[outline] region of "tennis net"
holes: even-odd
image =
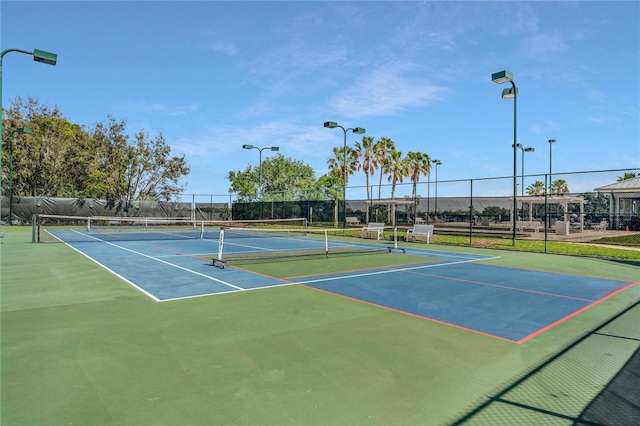
[[[203,239],[217,240],[220,235],[220,229],[224,227],[236,227],[242,229],[305,229],[307,220],[303,218],[241,221],[212,221],[196,220],[189,218],[156,218],[134,217],[113,217],[95,216],[87,217],[40,214],[35,216],[32,224],[33,230],[32,242],[85,242],[116,241]]]
[[[245,261],[268,260],[286,257],[290,258],[316,256],[328,257],[334,255],[376,252],[390,252],[397,248],[397,239],[394,238],[392,244],[377,242],[366,243],[358,239],[339,236],[344,230],[305,227],[297,229],[293,228],[285,229],[259,229],[244,227],[246,228],[221,228],[219,237],[217,257],[213,259],[213,265],[224,267],[227,262],[237,263]]]

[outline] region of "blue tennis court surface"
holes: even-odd
[[[266,276],[230,266],[223,269],[212,266],[211,260],[216,250],[217,241],[205,239],[185,239],[185,240],[81,242],[67,243],[72,247],[106,268],[157,301],[164,301],[297,284],[426,319],[513,342],[521,343],[573,316],[614,294],[636,284],[631,282],[502,267],[478,263],[490,257],[481,255],[414,249],[406,250],[412,255],[425,256],[425,263],[305,277],[284,279]],[[253,247],[257,242],[247,241],[242,243]],[[390,253],[389,256],[404,256],[399,253]]]

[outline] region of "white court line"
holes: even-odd
[[[192,270],[157,258],[134,250],[123,247],[113,243],[101,240],[101,239],[90,236],[96,240],[112,246],[147,258],[176,268],[185,271],[205,278],[219,283],[236,289],[242,291],[247,290],[227,282],[218,279]]]
[[[419,269],[423,269],[467,263],[475,262],[481,260],[496,258],[500,258],[498,256],[481,259],[475,259],[463,260],[454,262],[423,265],[401,268],[387,269],[380,271],[370,272],[358,274],[345,275],[304,281],[298,281],[294,284],[308,284],[320,282],[332,281],[377,275],[401,272]]]
[[[68,243],[64,243],[69,247],[76,251],[90,260],[97,264],[124,281],[152,299],[157,302],[160,302],[161,300],[157,298],[152,294],[148,292],[131,281],[123,276],[117,273],[103,264],[99,262],[83,252]]]

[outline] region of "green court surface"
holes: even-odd
[[[305,276],[305,277],[323,274],[356,272],[372,268],[380,268],[418,264],[422,264],[435,261],[435,258],[405,254],[375,252],[349,255],[342,255],[332,256],[330,263],[322,256],[294,258],[286,258],[277,260],[236,262],[233,266],[278,278],[290,278]]]
[[[520,345],[297,285],[162,302],[156,302],[104,268],[64,244],[31,244],[31,229],[4,227],[0,254],[1,397],[0,425],[257,425],[441,425],[459,422],[474,424],[572,424],[625,365],[640,345],[640,308],[632,308],[640,299],[640,285],[632,286]],[[486,264],[586,276],[638,282],[640,267],[605,260],[429,245],[431,249],[493,256]],[[320,259],[244,265],[266,275],[286,277],[327,273]],[[345,256],[341,268],[356,270],[369,267],[377,255]],[[499,398],[513,403],[494,404]]]

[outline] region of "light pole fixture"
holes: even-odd
[[[279,151],[279,147],[275,146],[267,147],[260,148],[249,144],[245,144],[241,147],[244,149],[255,149],[259,151],[259,188],[260,194],[262,191],[262,173],[261,166],[262,158],[261,160],[263,150]]]
[[[524,186],[525,164],[525,152],[535,152],[535,148],[531,147],[524,148],[523,145],[518,143],[516,146],[517,148],[521,149],[522,155],[522,163],[521,167],[522,171],[521,176],[521,195],[524,196]]]
[[[337,123],[332,121],[328,121],[324,123],[324,128],[341,128],[344,134],[343,155],[343,165],[342,169],[343,175],[342,190],[343,200],[343,216],[342,214],[343,222],[343,228],[346,228],[346,182],[347,178],[346,173],[346,164],[347,160],[346,143],[347,133],[350,129],[350,131],[355,134],[362,134],[367,133],[365,129],[360,127],[350,128],[345,128]]]
[[[548,195],[550,196],[552,195],[551,190],[552,192],[552,147],[555,142],[556,144],[556,139],[548,139],[550,151],[549,152],[549,182]],[[551,223],[550,210],[548,213],[548,226],[551,227]],[[549,203],[545,202],[545,206],[549,205],[547,204]]]
[[[34,132],[29,128],[21,127],[17,128],[10,133],[9,144],[9,212],[8,223],[11,224],[12,222],[12,216],[13,194],[13,183],[12,174],[13,152],[13,146],[14,134],[17,133],[31,134]]]
[[[513,74],[507,70],[503,70],[492,74],[492,81],[498,84],[506,83],[510,83],[512,87],[507,89],[504,89],[502,93],[502,98],[505,99],[513,98],[514,102],[514,107],[513,142],[513,196],[512,219],[512,244],[515,245],[516,239],[516,232],[517,188],[517,108],[517,87],[513,79]]]
[[[2,152],[2,132],[3,128],[2,119],[2,61],[5,55],[10,52],[17,52],[34,56],[33,57],[34,61],[55,66],[57,62],[57,54],[36,49],[31,52],[19,49],[10,48],[5,50],[0,53],[0,153]],[[2,159],[0,155],[0,172],[2,168]],[[2,186],[2,182],[1,171],[0,174],[0,189]]]
[[[437,215],[437,210],[438,190],[438,179],[437,175],[438,165],[441,165],[442,163],[441,161],[436,159],[437,160],[432,160],[432,163],[435,164],[435,201],[434,214]]]
[[[549,162],[549,194],[551,195],[552,174],[552,147],[555,142],[556,144],[556,139],[550,139],[548,140],[550,149]]]

